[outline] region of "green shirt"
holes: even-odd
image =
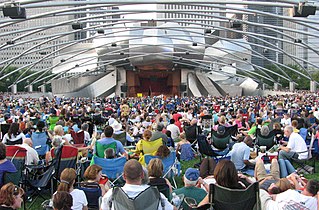
[[[252,126],[250,130],[248,131],[248,135],[252,135],[256,133],[257,127],[258,126]]]
[[[174,192],[177,194],[175,195],[184,194],[185,197],[190,197],[196,200],[197,204],[198,204],[204,199],[207,194],[205,190],[194,186],[190,186],[192,187],[185,187],[177,189],[172,192]],[[183,201],[182,206],[183,204],[183,209],[188,209],[185,203]]]

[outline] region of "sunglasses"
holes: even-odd
[[[21,188],[15,185],[14,187],[13,194],[14,195],[16,196],[19,195],[19,189]]]

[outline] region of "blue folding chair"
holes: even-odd
[[[109,179],[111,181],[112,185],[115,185],[115,182],[119,180],[122,177],[125,163],[126,163],[126,159],[125,157],[121,157],[112,159],[100,158],[94,155],[92,158],[91,163],[91,165],[96,164],[102,167],[102,173],[106,175]]]
[[[46,154],[49,150],[49,145],[47,144],[47,140],[48,138],[46,133],[44,132],[33,132],[31,136],[32,141],[33,145],[33,147],[37,152],[39,156],[45,156]]]
[[[158,156],[146,155],[144,156],[146,165],[148,165],[151,159],[156,158],[157,158],[161,159],[164,167],[164,175],[163,177],[171,178],[172,179],[174,184],[174,188],[177,188],[177,185],[174,176],[175,175],[174,170],[176,170],[176,173],[179,177],[180,175],[180,171],[181,167],[176,157],[176,153],[175,151],[171,151],[170,155],[167,157],[162,159]]]

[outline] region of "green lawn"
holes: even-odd
[[[183,176],[185,171],[189,168],[193,168],[196,163],[199,163],[199,159],[197,156],[197,158],[191,161],[186,162],[184,161],[181,162],[181,168],[182,172],[180,177],[175,177],[176,182],[178,187],[182,187],[183,185],[182,176]],[[316,161],[316,173],[308,175],[305,174],[304,176],[308,179],[318,179],[319,181],[319,161]],[[39,198],[38,198],[34,205],[33,204],[32,208],[28,208],[28,204],[30,203],[27,203],[27,209],[30,210],[40,210],[41,208],[41,204],[43,201],[43,199]],[[49,200],[50,196],[48,193],[45,197]]]

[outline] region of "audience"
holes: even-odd
[[[109,126],[104,127],[104,123],[120,122],[126,130],[132,132],[131,141],[133,146],[137,141],[136,150],[141,156],[148,152],[143,147],[143,142],[150,144],[157,139],[162,138],[161,145],[152,148],[151,154],[164,158],[170,155],[170,151],[165,144],[174,150],[174,139],[177,144],[176,153],[188,154],[183,151],[183,146],[190,146],[190,141],[195,142],[197,135],[203,134],[200,128],[204,122],[198,120],[206,116],[213,117],[216,124],[213,129],[228,127],[233,124],[238,125],[239,129],[246,137],[243,141],[239,140],[233,147],[231,151],[231,161],[220,161],[217,165],[213,158],[204,158],[201,164],[200,173],[193,168],[187,169],[184,176],[184,187],[176,190],[176,193],[190,193],[186,197],[195,197],[196,202],[200,202],[206,194],[205,190],[197,187],[201,186],[207,190],[206,180],[214,180],[219,185],[234,189],[245,189],[252,180],[236,172],[240,171],[252,175],[260,182],[260,187],[263,191],[262,196],[267,197],[271,193],[271,201],[266,200],[262,205],[277,208],[282,208],[282,197],[288,195],[292,197],[283,205],[290,207],[290,202],[303,207],[314,207],[312,197],[315,191],[316,186],[310,179],[309,184],[298,176],[290,161],[297,158],[304,159],[308,157],[307,148],[305,142],[297,132],[302,126],[311,127],[306,131],[316,130],[319,120],[315,118],[319,115],[317,101],[318,94],[301,94],[269,96],[223,97],[175,98],[159,96],[152,98],[130,98],[125,101],[120,98],[98,98],[93,100],[81,98],[62,98],[58,100],[42,99],[25,99],[29,102],[27,107],[14,108],[17,102],[10,100],[0,100],[1,107],[7,107],[0,112],[0,118],[5,118],[1,121],[11,124],[8,133],[1,129],[4,143],[9,144],[19,144],[27,149],[26,164],[36,164],[39,160],[32,148],[32,141],[22,136],[22,131],[28,135],[33,136],[40,132],[45,132],[45,122],[49,122],[50,129],[54,131],[54,136],[49,135],[48,143],[52,142],[53,147],[70,144],[70,135],[65,134],[62,125],[66,123],[70,127],[75,125],[85,131],[85,141],[95,150],[95,136],[104,129],[103,136],[96,141],[101,145],[116,144],[114,148],[104,147],[100,157],[111,159],[120,155],[128,156],[122,144],[113,138],[114,129]],[[149,182],[147,172],[139,173],[139,165],[131,161],[124,177],[127,181],[123,188],[133,197],[147,187],[147,183],[153,184],[158,182],[170,184],[163,176],[163,165],[159,159],[153,159],[148,166]],[[272,160],[270,174],[266,173],[265,165],[258,155],[256,165],[250,159],[251,146],[255,143],[253,138],[257,128],[261,128],[261,133],[265,135],[270,132],[275,132],[277,142],[281,142],[278,161]],[[67,175],[62,173],[56,201],[57,201],[62,188],[73,196],[71,207],[66,204],[71,200],[65,196],[65,206],[57,204],[56,209],[86,209],[88,204],[84,194],[73,189],[76,176],[74,170],[69,169]],[[100,184],[102,196],[105,192],[103,200],[108,201],[113,190],[106,192],[105,186],[100,183],[101,178],[101,167],[94,165],[87,168],[84,176],[88,182]],[[4,171],[13,172],[17,171],[11,162],[6,160],[5,146],[0,143],[0,182],[2,186]],[[37,132],[33,131],[31,121],[37,124]],[[302,190],[302,196],[295,194],[294,190]],[[87,152],[88,148],[81,149],[79,155]],[[249,128],[252,123],[256,123],[248,131],[241,131]],[[286,143],[282,141],[283,133],[287,139]],[[108,209],[107,203],[103,201],[104,209]],[[314,151],[313,155],[318,155],[318,151]],[[204,130],[205,135],[211,131]],[[190,159],[181,158],[184,162]],[[57,117],[60,122],[54,122]],[[135,179],[130,176],[135,173]],[[168,205],[168,210],[174,206]],[[121,103],[125,108],[121,110]],[[295,203],[299,200],[304,203]],[[20,123],[15,123],[18,118]],[[279,122],[284,126],[282,129]]]

